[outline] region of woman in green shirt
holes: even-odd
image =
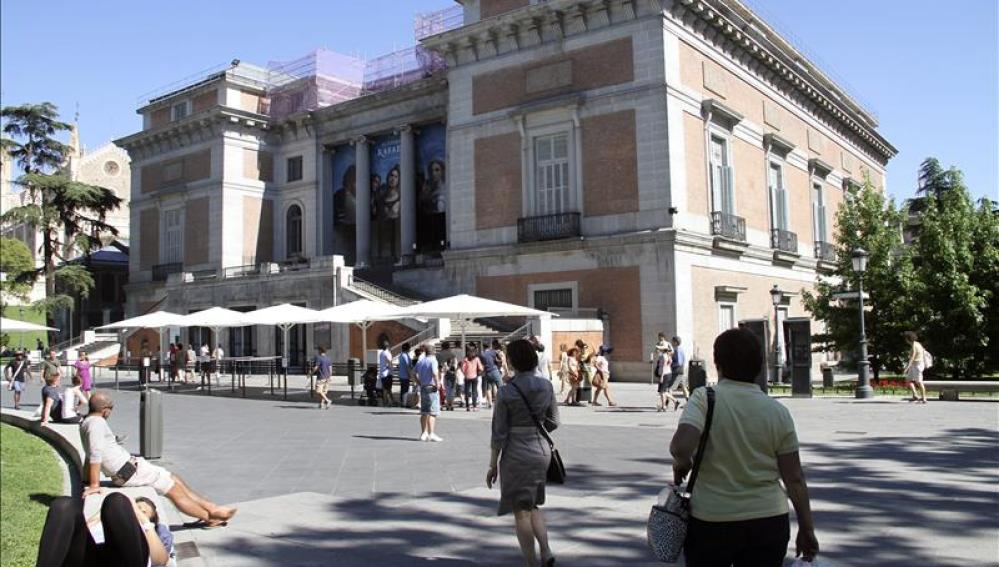
[[[753,334],[743,329],[730,329],[716,338],[712,352],[720,380],[715,389],[715,408],[697,482],[691,498],[691,518],[684,550],[687,567],[762,567],[783,565],[790,533],[787,499],[792,501],[798,522],[797,554],[811,560],[818,552],[818,543],[814,533],[807,487],[799,459],[798,444],[794,423],[788,410],[765,393],[754,382],[763,365],[761,346]],[[671,443],[670,450],[674,460],[674,481],[679,484],[690,470],[707,414],[706,388],[699,388],[692,393]]]

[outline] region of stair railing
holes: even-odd
[[[401,346],[406,343],[408,343],[414,347],[418,346],[427,339],[435,336],[436,325],[430,324],[427,328],[417,333],[390,347],[390,353],[391,351],[394,357],[401,353]]]
[[[506,335],[501,340],[501,342],[508,343],[515,340],[528,337],[530,334],[533,326],[529,320],[528,322]]]

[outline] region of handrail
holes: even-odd
[[[400,354],[400,350],[403,343],[409,343],[412,345],[418,345],[422,343],[426,336],[431,336],[436,329],[436,325],[430,324],[427,328],[396,344],[390,347],[390,352],[392,352],[394,356]]]
[[[502,343],[507,343],[518,339],[528,335],[530,330],[532,326],[530,321],[529,321],[503,337],[501,340]]]
[[[84,335],[81,331],[81,334],[76,336],[57,343],[48,347],[49,350],[54,350],[58,352],[64,350],[72,345],[82,343]]]

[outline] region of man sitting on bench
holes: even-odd
[[[94,391],[89,402],[89,413],[80,426],[82,442],[88,462],[84,475],[84,498],[100,490],[99,484],[101,471],[111,478],[113,484],[126,487],[151,486],[157,493],[170,499],[182,513],[199,519],[208,528],[222,526],[236,514],[236,508],[219,506],[205,499],[196,493],[178,476],[161,467],[149,463],[140,457],[133,457],[119,445],[107,422],[114,405],[107,393]]]

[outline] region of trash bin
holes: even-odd
[[[699,387],[705,386],[707,378],[706,371],[704,365],[704,360],[700,359],[691,359],[688,364],[688,386],[691,391]]]
[[[351,389],[351,398],[354,399],[355,395],[355,386],[360,382],[361,368],[360,359],[354,358],[350,358],[347,362],[347,375],[348,383]]]
[[[143,390],[140,395],[140,455],[147,459],[157,459],[162,456],[163,430],[162,393],[157,390]]]
[[[833,374],[833,369],[827,366],[822,368],[823,388],[833,388],[835,385]]]

